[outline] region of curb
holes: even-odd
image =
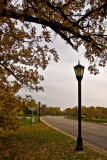
[[[96,147],[96,146],[85,141],[84,140],[84,144],[90,148],[100,153],[105,155],[106,157],[107,155],[107,151],[104,150],[98,147]],[[59,129],[55,127],[54,127],[43,120],[41,116],[41,121],[43,122],[50,127],[68,136],[74,139],[75,140],[77,140],[77,137],[70,135],[72,134],[66,133],[66,132]]]

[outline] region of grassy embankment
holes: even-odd
[[[107,123],[107,119],[98,119],[92,118],[94,119],[88,118],[86,119],[82,119],[82,121],[94,123],[101,124],[106,124]]]
[[[84,146],[85,150],[84,154],[77,154],[74,150],[76,146],[76,141],[69,137],[49,127],[43,123],[38,123],[38,121],[35,117],[35,125],[34,123],[32,128],[31,125],[31,119],[27,119],[22,125],[16,132],[10,132],[0,138],[0,153],[1,155],[0,160],[106,160],[106,157],[97,152],[93,151],[94,150],[87,148],[89,147]]]
[[[85,122],[95,123],[100,124],[106,124],[107,123],[107,119],[103,119],[89,118],[82,118],[82,121]],[[78,120],[78,118],[76,117],[64,117],[66,118],[74,120]]]

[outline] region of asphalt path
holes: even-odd
[[[103,125],[100,125],[86,122],[82,122],[82,134],[83,142],[88,142],[88,143],[93,145],[105,151],[106,154],[107,152],[107,126]],[[60,130],[65,132],[75,137],[77,137],[78,133],[78,121],[65,118],[62,116],[45,116],[47,117],[42,117],[43,120],[47,123],[56,128],[60,129]]]

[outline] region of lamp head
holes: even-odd
[[[39,107],[41,104],[41,102],[38,102]]]
[[[77,63],[79,64],[74,67],[76,77],[78,81],[81,81],[83,77],[84,71],[84,66],[80,65],[80,62]]]

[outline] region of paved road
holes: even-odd
[[[95,124],[84,122],[82,122],[82,136],[83,140],[100,148],[106,151],[107,151],[107,126]],[[78,131],[78,122],[74,120],[67,119],[61,116],[55,116],[57,117],[51,116],[48,116],[41,118],[46,122],[54,127],[58,128],[59,129],[76,137],[77,137]]]

